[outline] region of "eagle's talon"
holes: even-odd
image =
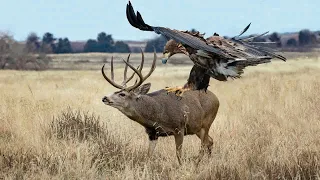
[[[185,93],[183,92],[190,90],[189,88],[179,87],[167,87],[164,89],[168,92],[166,93],[169,94],[171,92],[175,94],[176,96],[180,97],[181,100],[183,94]]]

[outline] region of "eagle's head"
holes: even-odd
[[[168,59],[175,54],[180,53],[185,53],[185,49],[181,43],[177,43],[177,42],[171,39],[171,40],[168,41],[164,47],[162,62],[164,64],[166,64]]]

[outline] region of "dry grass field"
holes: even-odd
[[[183,165],[179,167],[175,154],[174,137],[161,138],[151,159],[146,158],[148,138],[143,127],[127,118],[118,111],[103,104],[100,98],[116,90],[103,79],[99,70],[81,70],[32,72],[28,71],[0,71],[0,179],[192,179],[320,179],[320,59],[316,57],[307,59],[291,59],[287,62],[275,61],[269,64],[248,68],[242,79],[220,82],[212,80],[209,89],[216,94],[220,101],[221,106],[209,134],[215,140],[211,157],[205,156],[197,168],[194,163],[200,147],[200,140],[195,136],[186,136],[183,146]],[[151,92],[168,86],[184,85],[192,66],[170,66],[159,66],[147,81],[152,83]],[[123,77],[120,64],[116,70],[118,80]]]

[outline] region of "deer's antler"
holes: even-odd
[[[142,58],[141,63],[138,67],[138,68],[133,67],[129,62],[130,56],[130,54],[128,55],[127,60],[123,60],[126,65],[124,71],[124,77],[123,81],[121,85],[117,84],[114,80],[114,75],[113,60],[113,56],[111,59],[111,79],[107,77],[105,73],[104,74],[104,69],[105,63],[103,66],[101,70],[103,76],[110,84],[119,89],[123,89],[127,91],[130,91],[135,89],[141,85],[153,72],[155,70],[156,64],[156,53],[154,50],[154,57],[152,65],[150,70],[148,74],[145,76],[142,75],[142,71],[144,63],[144,54],[142,50],[141,49]],[[137,74],[139,78],[139,81],[136,81],[134,85],[129,87],[126,87],[126,84],[133,78],[135,74]],[[128,65],[134,72],[127,80],[127,71]]]

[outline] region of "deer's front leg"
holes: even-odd
[[[148,153],[148,157],[151,157],[155,149],[157,142],[157,140],[150,140],[149,143]]]
[[[179,164],[181,165],[182,163],[181,161],[182,147],[184,135],[184,128],[181,129],[183,130],[177,130],[174,135],[175,139],[176,149],[176,155],[178,159]]]
[[[151,157],[153,153],[157,143],[158,137],[157,132],[153,129],[146,129],[147,135],[148,133],[149,141],[148,156],[149,157]]]

